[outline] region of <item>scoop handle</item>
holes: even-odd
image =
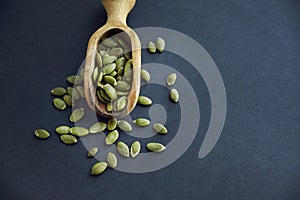
[[[126,25],[126,20],[129,13],[134,6],[136,1],[137,0],[102,0],[102,3],[106,11],[108,19],[107,18],[107,23],[113,25]]]

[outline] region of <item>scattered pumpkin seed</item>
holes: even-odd
[[[99,175],[103,173],[106,169],[107,167],[107,163],[105,162],[98,162],[92,166],[91,173],[89,174],[94,175]]]
[[[112,102],[108,102],[106,105],[106,109],[109,113],[110,112],[114,109],[113,108]]]
[[[150,123],[151,122],[147,119],[143,118],[138,118],[133,121],[137,126],[144,127],[149,125]]]
[[[77,86],[76,89],[78,92],[81,98],[84,98],[85,96],[84,90],[82,86]]]
[[[67,92],[65,88],[59,87],[57,87],[51,90],[51,94],[55,95],[56,96],[64,96],[62,95],[66,94],[66,92]]]
[[[168,132],[167,128],[163,125],[159,123],[155,123],[153,126],[153,129],[157,132],[161,134],[166,134]]]
[[[47,139],[50,135],[50,134],[47,130],[43,129],[36,129],[34,133],[37,138],[43,139]]]
[[[106,159],[108,166],[112,168],[116,168],[117,166],[117,158],[115,154],[111,152],[108,152],[107,155]]]
[[[146,81],[144,82],[149,82],[151,78],[151,77],[148,71],[144,69],[142,69],[141,72],[141,76],[142,80]]]
[[[67,87],[67,92],[70,96],[76,100],[78,100],[80,98],[79,94],[75,88],[71,87]]]
[[[82,127],[75,126],[77,127],[73,127],[69,129],[69,131],[72,135],[80,137],[87,135],[89,132],[90,131],[86,128]]]
[[[114,130],[116,128],[117,124],[117,119],[113,117],[114,118],[111,118],[108,122],[108,130]]]
[[[134,158],[140,153],[141,149],[141,145],[139,141],[134,141],[132,144],[130,149],[131,157]]]
[[[127,121],[123,120],[119,120],[118,123],[118,127],[123,131],[128,132],[132,131],[132,127]]]
[[[156,47],[159,52],[163,52],[165,48],[165,43],[164,39],[163,39],[160,37],[159,36],[156,40]]]
[[[166,148],[165,146],[159,143],[155,142],[150,142],[152,143],[149,143],[146,145],[148,149],[149,150],[153,152],[161,152],[165,150]]]
[[[126,107],[127,103],[127,98],[128,97],[125,96],[121,97],[121,98],[117,100],[117,109],[118,111],[122,110]]]
[[[63,96],[63,99],[67,106],[71,107],[75,105],[75,101],[73,101],[71,95],[66,94],[66,95]]]
[[[68,76],[67,78],[67,82],[71,84],[79,84],[83,82],[83,78],[81,76],[75,75],[71,75],[73,76]]]
[[[84,115],[84,109],[82,108],[78,108],[80,109],[75,109],[71,114],[69,119],[70,119],[71,122],[76,122],[80,120]]]
[[[105,142],[107,145],[111,145],[112,144],[116,141],[117,141],[118,137],[119,139],[119,134],[117,130],[113,130],[115,131],[111,131],[106,137]]]
[[[69,133],[70,127],[68,126],[60,126],[55,129],[56,133],[61,134],[59,135],[64,135]]]
[[[179,99],[179,94],[177,90],[178,89],[173,88],[172,90],[171,88],[170,94],[170,98],[173,102],[177,103]]]
[[[63,143],[68,144],[72,144],[77,143],[77,138],[75,136],[71,135],[61,135],[60,138]]]
[[[152,104],[152,100],[149,98],[145,96],[139,96],[138,101],[139,104],[146,106],[148,106]]]
[[[89,128],[89,132],[93,134],[93,133],[97,133],[102,132],[107,128],[107,124],[103,122],[98,122],[94,124]]]
[[[53,101],[54,106],[58,109],[61,110],[65,110],[66,109],[66,105],[64,101],[62,99],[58,98],[54,98]]]
[[[123,142],[121,142],[121,141],[117,143],[117,150],[119,153],[121,155],[125,157],[129,157],[129,149],[127,145]]]
[[[172,73],[168,76],[167,81],[167,85],[170,86],[174,85],[176,81],[177,77],[176,73]]]
[[[101,44],[107,46],[108,47],[112,47],[116,46],[116,45],[115,41],[111,38],[107,38],[103,40]]]
[[[97,152],[98,152],[98,148],[96,147],[91,148],[88,152],[87,155],[88,158],[94,157]]]
[[[156,46],[154,42],[150,41],[148,44],[148,51],[151,53],[155,53],[156,51]]]

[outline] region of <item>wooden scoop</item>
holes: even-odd
[[[127,26],[126,21],[127,16],[135,4],[136,0],[102,0],[102,3],[106,11],[108,18],[106,24],[97,30],[91,37],[88,44],[87,50],[85,67],[84,88],[85,92],[86,100],[90,108],[98,114],[102,116],[109,117],[120,117],[128,115],[134,108],[137,102],[140,90],[140,82],[141,60],[141,46],[139,38],[133,30]],[[106,104],[104,104],[97,98],[96,91],[96,86],[93,82],[92,76],[95,65],[95,55],[97,51],[98,44],[100,43],[103,36],[109,32],[107,31],[112,32],[123,32],[127,34],[130,39],[132,50],[132,83],[130,91],[128,95],[128,99],[126,107],[122,111],[112,112],[108,112],[106,109]]]

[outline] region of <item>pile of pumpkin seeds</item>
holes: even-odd
[[[131,55],[121,53],[125,51],[121,47],[126,48],[124,42],[117,38],[113,39],[107,37],[98,48],[95,60],[98,63],[94,70],[93,79],[97,84],[97,96],[102,103],[106,103],[108,111],[122,110],[124,106],[120,106],[121,99],[125,99],[130,89],[131,74],[123,72],[132,69],[132,64]],[[122,119],[113,118],[109,119],[107,123],[103,122],[96,122],[89,127],[81,127],[77,126],[71,127],[64,125],[59,126],[54,130],[60,137],[61,141],[65,144],[69,145],[77,143],[79,137],[83,137],[89,134],[94,134],[108,131],[105,141],[106,145],[111,145],[116,143],[117,152],[122,156],[126,158],[130,157],[136,158],[141,151],[142,147],[140,141],[135,141],[129,146],[122,141],[118,141],[119,137],[119,131],[129,132],[133,130],[132,124],[141,127],[149,126],[151,123],[150,119],[142,118],[134,119],[132,123]],[[53,104],[56,109],[61,110],[66,110],[66,108],[75,106],[76,102],[79,98],[85,98],[83,87],[84,73],[84,69],[82,69],[79,75],[74,75],[67,77],[67,82],[71,85],[66,88],[60,86],[51,90],[51,94],[54,95]],[[114,153],[109,152],[106,157],[106,161],[96,162],[91,169],[91,175],[98,175],[104,172],[108,167],[112,168],[116,168],[118,162],[117,157]],[[69,121],[74,123],[80,120],[84,117],[85,112],[83,108],[78,108],[73,110],[69,117]],[[147,149],[152,152],[163,152],[166,148],[163,144],[156,142],[151,142],[145,145]],[[153,123],[153,129],[155,132],[163,135],[168,133],[168,129],[163,124],[157,123]],[[50,133],[44,129],[37,129],[34,133],[37,138],[42,139],[46,139],[50,137]],[[139,96],[138,103],[143,106],[150,106],[152,102],[151,98],[144,96]],[[171,88],[169,98],[176,104],[179,99],[179,93],[175,88]],[[171,87],[175,84],[177,77],[176,73],[171,73],[167,78],[166,82],[167,86]],[[155,47],[161,52],[165,49],[165,41],[161,38],[157,38]],[[144,82],[149,82],[151,77],[148,71],[141,69],[141,77]],[[98,147],[93,147],[85,154],[89,158],[94,157],[98,152]],[[112,100],[119,99],[117,105],[110,105]]]

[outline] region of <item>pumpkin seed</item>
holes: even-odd
[[[138,101],[139,104],[146,106],[148,106],[152,104],[152,100],[149,98],[145,96],[139,96]]]
[[[107,128],[107,124],[103,122],[98,122],[94,124],[89,128],[89,132],[93,134],[93,133],[97,133],[102,132]]]
[[[107,163],[105,162],[98,162],[92,166],[91,173],[89,174],[94,175],[99,175],[105,171],[107,167]]]
[[[133,121],[137,126],[144,127],[149,125],[150,123],[151,122],[147,119],[143,118],[137,118],[137,119]]]
[[[125,58],[123,57],[121,57],[117,59],[115,63],[116,63],[116,69],[118,70],[122,67],[124,67],[125,63]]]
[[[71,75],[73,76],[68,76],[67,78],[67,82],[71,84],[79,84],[83,82],[83,78],[81,76],[75,75]]]
[[[100,89],[99,91],[98,89],[96,93],[98,98],[102,103],[106,104],[108,101],[102,97],[101,92],[100,94]]]
[[[108,166],[112,168],[116,168],[117,166],[117,158],[115,154],[111,152],[110,152],[108,153],[107,154],[106,160],[108,165]]]
[[[117,75],[117,71],[113,71],[113,72],[107,75],[114,77]]]
[[[176,73],[172,73],[168,76],[167,81],[167,85],[170,86],[174,85],[176,81],[177,77]]]
[[[117,40],[120,45],[124,48],[126,48],[126,44],[125,43],[122,39],[118,38]]]
[[[72,95],[72,99],[73,98],[76,100],[78,100],[80,96],[79,95],[79,94],[75,88],[71,87],[67,87],[67,92],[71,97]]]
[[[109,113],[110,112],[113,110],[113,106],[111,102],[108,102],[106,105],[106,109]]]
[[[102,67],[102,61],[101,56],[97,51],[96,53],[96,57],[95,58],[97,66]]]
[[[129,92],[123,91],[117,91],[117,95],[120,96],[124,96],[129,94]]]
[[[84,90],[82,86],[77,86],[76,89],[78,92],[81,98],[84,98],[85,96]]]
[[[127,98],[128,97],[125,96],[121,97],[121,98],[117,100],[117,110],[119,110],[119,111],[124,109],[126,107],[127,103]]]
[[[173,88],[172,90],[171,88],[170,94],[171,95],[169,95],[171,100],[176,103],[178,102],[179,98],[179,94],[177,90],[178,89]]]
[[[47,139],[50,135],[50,134],[47,130],[43,129],[36,129],[34,133],[37,138],[43,139]]]
[[[101,86],[101,82],[103,78],[103,74],[104,75],[102,71],[101,71],[98,76],[97,85],[99,88]]]
[[[159,52],[163,52],[165,48],[165,43],[164,39],[163,39],[160,37],[159,36],[156,40],[156,47]]]
[[[118,57],[123,54],[123,50],[120,48],[113,48],[109,51],[109,55]]]
[[[154,130],[159,133],[162,134],[166,134],[168,132],[167,128],[163,125],[159,123],[155,123],[153,126]]]
[[[84,109],[82,108],[78,108],[80,109],[75,109],[71,114],[69,119],[70,119],[71,122],[76,122],[80,120],[83,116],[84,114]]]
[[[156,46],[154,42],[150,41],[148,44],[148,51],[151,53],[155,53],[156,51]]]
[[[55,130],[58,134],[63,135],[68,134],[70,129],[70,127],[68,126],[60,126],[55,129]]]
[[[103,64],[106,65],[111,64],[118,59],[117,58],[116,56],[103,56]]]
[[[150,74],[149,73],[149,72],[144,69],[142,69],[141,72],[141,76],[142,80],[146,81],[144,82],[149,82],[151,78]]]
[[[118,76],[122,76],[124,71],[124,68],[122,67],[118,69],[117,74]]]
[[[96,82],[98,80],[99,68],[97,67],[95,67],[93,74],[93,81]]]
[[[108,122],[108,130],[114,130],[116,128],[117,124],[117,119],[113,117],[114,118],[111,118]]]
[[[109,84],[105,84],[103,87],[103,88],[105,92],[108,96],[108,98],[109,96],[111,100],[113,100],[117,99],[117,96],[115,88],[114,88]]]
[[[130,149],[131,157],[134,158],[140,153],[141,149],[141,145],[139,141],[134,141],[132,144]]]
[[[69,131],[72,135],[80,137],[87,135],[89,132],[89,130],[88,129],[83,127],[80,127],[76,126],[78,127],[73,127],[69,129]]]
[[[130,89],[130,86],[127,82],[123,81],[117,81],[116,87],[115,85],[116,90],[120,90],[125,91]]]
[[[65,110],[66,109],[66,105],[64,101],[62,99],[58,98],[54,98],[53,101],[54,106],[58,109],[61,110]]]
[[[67,95],[69,94],[65,95],[64,94],[63,99],[67,106],[71,107],[75,105],[75,101],[73,101],[71,95]]]
[[[87,157],[92,158],[90,157],[94,157],[94,155],[98,152],[98,148],[96,147],[94,147],[90,149],[87,154]]]
[[[51,90],[51,94],[55,95],[56,96],[64,96],[62,95],[66,94],[66,92],[67,92],[65,88],[59,87],[57,87]]]
[[[111,101],[110,97],[108,96],[104,90],[100,88],[99,90],[100,92],[100,94],[107,102]]]
[[[121,155],[125,157],[129,157],[129,149],[127,145],[123,142],[121,142],[121,141],[117,143],[117,150],[119,153]]]
[[[110,85],[115,86],[117,83],[116,79],[114,77],[107,75],[103,77],[104,84],[105,83],[109,83]]]
[[[111,131],[106,137],[105,142],[107,145],[111,145],[112,144],[116,141],[117,141],[118,137],[119,139],[119,134],[117,130],[113,130],[115,131]]]
[[[116,64],[114,63],[110,63],[112,64],[108,64],[107,66],[103,68],[103,72],[105,75],[108,74],[112,73],[115,69],[116,68]]]
[[[127,121],[123,120],[119,120],[118,123],[118,127],[123,131],[128,132],[132,131],[132,127]]]
[[[109,56],[107,52],[103,50],[102,50],[99,52],[101,56],[106,57],[104,56]]]
[[[109,47],[114,47],[116,44],[114,40],[110,38],[107,38],[103,40],[101,44],[106,46]]]
[[[77,143],[77,140],[75,136],[71,135],[61,135],[60,138],[63,143],[68,144],[72,144]]]
[[[166,148],[165,146],[159,143],[155,142],[150,142],[152,143],[149,143],[146,145],[148,149],[149,150],[153,152],[161,152],[165,150]]]

